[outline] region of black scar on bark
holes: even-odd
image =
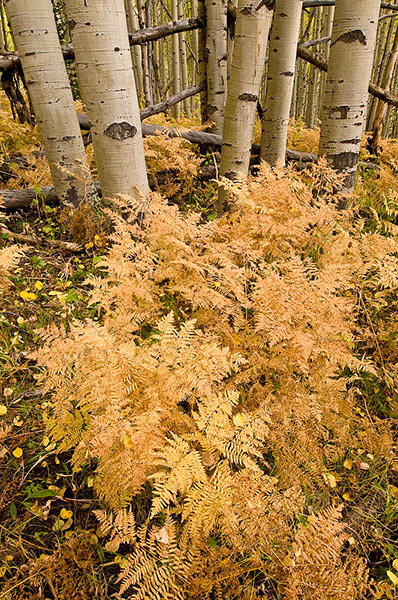
[[[208,105],[207,108],[208,115],[211,115],[217,111],[219,109],[216,106],[212,105]]]
[[[347,119],[349,110],[350,110],[350,106],[346,105],[341,105],[343,106],[338,106],[330,108],[329,112],[329,116],[331,116],[335,114],[336,113],[340,113],[340,119],[345,120]]]
[[[285,71],[287,72],[283,72],[280,74],[286,76],[290,77],[293,77],[294,75],[294,73],[290,71]]]
[[[351,139],[344,140],[340,143],[345,144],[359,144],[361,142],[361,138],[355,138]]]
[[[258,96],[254,94],[246,93],[244,93],[238,96],[238,100],[246,101],[257,102],[258,100]]]
[[[73,184],[71,185],[70,185],[65,195],[65,201],[64,199],[65,204],[67,204],[71,205],[75,208],[79,207],[80,199],[77,189]]]
[[[359,30],[353,30],[345,33],[340,36],[336,41],[336,42],[351,43],[358,41],[363,45],[367,46],[367,40],[366,36],[363,31],[358,29]]]
[[[359,155],[357,152],[341,152],[341,153],[327,156],[329,160],[336,169],[340,171],[344,171],[344,169],[350,169],[355,167],[358,163]]]
[[[125,121],[118,123],[113,123],[104,130],[104,134],[112,139],[116,139],[122,141],[129,138],[133,138],[137,132],[137,128]]]
[[[68,22],[68,26],[70,31],[72,31],[75,27],[77,23],[76,22],[74,19],[70,19]]]

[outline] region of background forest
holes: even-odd
[[[0,600],[387,600],[398,599],[398,474],[397,447],[398,353],[398,91],[398,4],[363,0],[0,0],[0,379]]]

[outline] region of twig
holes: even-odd
[[[83,251],[83,247],[78,244],[71,242],[67,242],[59,240],[54,240],[21,234],[14,232],[3,226],[0,226],[0,233],[4,235],[8,235],[18,241],[36,245],[41,244],[52,246],[51,247],[63,249],[74,253],[78,253]]]

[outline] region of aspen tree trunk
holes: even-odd
[[[234,44],[234,36],[233,31],[234,27],[232,26],[229,30],[229,32],[227,29],[227,82],[230,77],[232,65],[233,50]],[[236,10],[237,6],[237,0],[232,0],[229,4],[233,4],[232,5]]]
[[[372,79],[377,85],[381,85],[388,52],[391,44],[394,22],[393,24],[393,19],[385,20],[379,22],[375,53],[373,64]],[[378,100],[375,98],[371,98],[368,108],[366,127],[367,132],[371,130],[374,120]]]
[[[26,82],[51,171],[54,186],[58,197],[63,204],[76,208],[85,201],[94,204],[97,196],[89,174],[89,169],[66,69],[58,37],[51,0],[36,0],[35,6],[27,7],[26,0],[7,0],[6,5],[7,16],[12,29],[14,42],[20,58]]]
[[[366,117],[369,83],[372,67],[380,6],[379,0],[337,0],[336,4],[327,80],[322,112],[322,122],[319,155],[326,154],[329,164],[345,175],[344,192],[348,194],[353,190],[355,183],[362,131]]]
[[[335,9],[334,5],[329,7],[324,7],[324,13],[325,21],[324,26],[325,28],[323,33],[325,37],[331,37],[332,33],[334,17]],[[320,77],[321,77],[320,84],[320,105],[319,109],[323,108],[322,107],[323,99],[325,91],[326,81],[327,75],[325,72],[321,72]],[[330,42],[328,42],[324,48],[322,54],[325,59],[329,61],[330,49]]]
[[[203,90],[200,95],[200,106],[201,120],[202,124],[206,123],[208,119],[208,111],[207,107],[208,103],[207,78],[207,68],[206,45],[206,35],[205,31],[202,27],[198,33],[198,50],[199,84],[203,86]],[[205,0],[198,0],[198,17],[204,21],[206,17],[205,4]]]
[[[275,166],[278,161],[283,165],[285,164],[286,145],[292,95],[293,89],[298,37],[302,7],[302,0],[276,0],[273,22],[270,39],[268,69],[267,90],[262,121],[262,133],[260,157]]]
[[[179,93],[181,90],[181,76],[180,72],[179,49],[179,36],[174,34],[172,37],[172,63],[173,85],[173,95]],[[177,0],[171,0],[171,10],[172,20],[175,21],[178,19],[178,11]],[[176,104],[173,108],[173,115],[177,120],[180,116],[180,104]]]
[[[75,61],[81,95],[92,125],[91,129],[97,168],[101,187],[104,197],[111,198],[120,192],[137,198],[149,191],[146,171],[139,110],[132,67],[128,36],[123,0],[103,0],[99,3],[95,0],[65,0],[66,10],[71,27],[71,32],[75,54]]]
[[[253,130],[262,74],[264,66],[267,43],[272,14],[271,4],[264,5],[257,10],[258,0],[238,0],[233,59],[226,104],[222,143],[220,175],[236,182],[247,177],[249,168]],[[227,192],[222,184],[219,188],[217,211],[220,216],[226,208]]]
[[[185,36],[185,32],[178,33],[179,39],[180,67],[181,71],[181,76],[182,90],[188,89],[189,85],[188,80],[188,71],[186,51]],[[179,0],[178,5],[178,19],[184,19],[184,0]],[[183,105],[185,116],[190,116],[190,101],[188,98],[183,100]]]
[[[227,4],[226,0],[206,0],[206,44],[207,66],[207,90],[208,114],[214,125],[208,130],[212,133],[222,135],[227,83]]]
[[[141,59],[142,63],[143,85],[143,89],[144,101],[146,107],[152,104],[152,92],[150,75],[149,58],[149,53],[148,44],[143,44],[141,47]],[[139,25],[140,29],[144,29],[146,25],[145,5],[144,0],[137,0],[138,18]]]
[[[138,99],[140,99],[143,92],[143,79],[142,64],[141,45],[132,45],[130,49],[133,67],[135,81]],[[127,17],[128,31],[133,32],[139,29],[138,17],[135,11],[134,0],[125,0]]]
[[[304,116],[305,96],[306,79],[307,67],[307,63],[302,60],[298,60],[297,87],[296,117],[296,121]],[[304,37],[305,23],[305,15],[307,14],[303,11],[302,13],[300,29],[300,41],[303,41]]]
[[[386,114],[387,105],[384,101],[379,100],[377,105],[373,128],[373,132],[369,140],[368,146],[372,154],[377,154],[377,150],[380,140],[383,122],[383,120]],[[398,56],[398,29],[396,29],[395,34],[394,41],[390,56],[387,64],[382,83],[382,87],[387,91],[391,91],[391,85]]]

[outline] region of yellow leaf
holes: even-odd
[[[24,324],[25,322],[24,318],[20,316],[17,319],[18,326],[19,324],[20,326]]]
[[[398,571],[398,559],[395,559],[392,563],[393,568]]]
[[[1,568],[0,566],[0,577],[3,577],[5,575],[6,571],[6,566],[2,566]]]
[[[64,508],[62,508],[59,515],[61,519],[66,520],[70,519],[73,515],[73,511],[70,511]]]
[[[50,440],[49,437],[45,436],[42,441],[43,446],[45,447],[49,445],[50,444]]]
[[[351,470],[353,465],[353,461],[350,459],[346,459],[343,464],[346,469]]]
[[[244,415],[241,414],[243,413],[238,413],[234,416],[233,417],[233,422],[236,427],[242,426],[245,424],[245,420]]]
[[[39,291],[43,289],[43,283],[40,281],[36,281],[35,284],[35,289]]]
[[[343,494],[343,499],[350,502],[353,501],[353,497],[351,496],[350,492],[347,492]]]
[[[2,416],[6,415],[8,411],[7,406],[3,405],[0,405],[0,416]]]
[[[98,542],[98,538],[94,533],[90,536],[89,541],[91,544],[96,545]]]
[[[393,498],[398,498],[398,487],[391,485],[389,488],[390,493]]]
[[[23,425],[24,421],[22,417],[18,415],[13,420],[13,424],[18,427]]]
[[[135,446],[129,434],[126,434],[123,439],[123,441],[125,448],[130,449],[134,448]]]
[[[355,539],[353,538],[355,537],[349,537],[348,539],[348,543],[351,545],[355,545],[356,543]]]
[[[282,560],[283,564],[287,567],[293,567],[295,564],[294,560],[289,556],[288,555]]]
[[[60,459],[59,461],[58,457],[55,457],[55,464],[59,465],[60,463]]]
[[[20,293],[20,297],[21,297],[26,301],[34,300],[38,297],[37,296],[36,294],[29,291],[29,287],[21,292]]]
[[[330,473],[325,473],[324,472],[323,477],[327,485],[332,488],[336,488],[337,487],[337,483],[336,479],[334,475]]]
[[[387,571],[386,573],[389,578],[392,582],[394,586],[397,586],[398,584],[398,577],[391,571]]]
[[[17,458],[21,458],[23,456],[23,452],[22,448],[18,447],[11,453]]]

